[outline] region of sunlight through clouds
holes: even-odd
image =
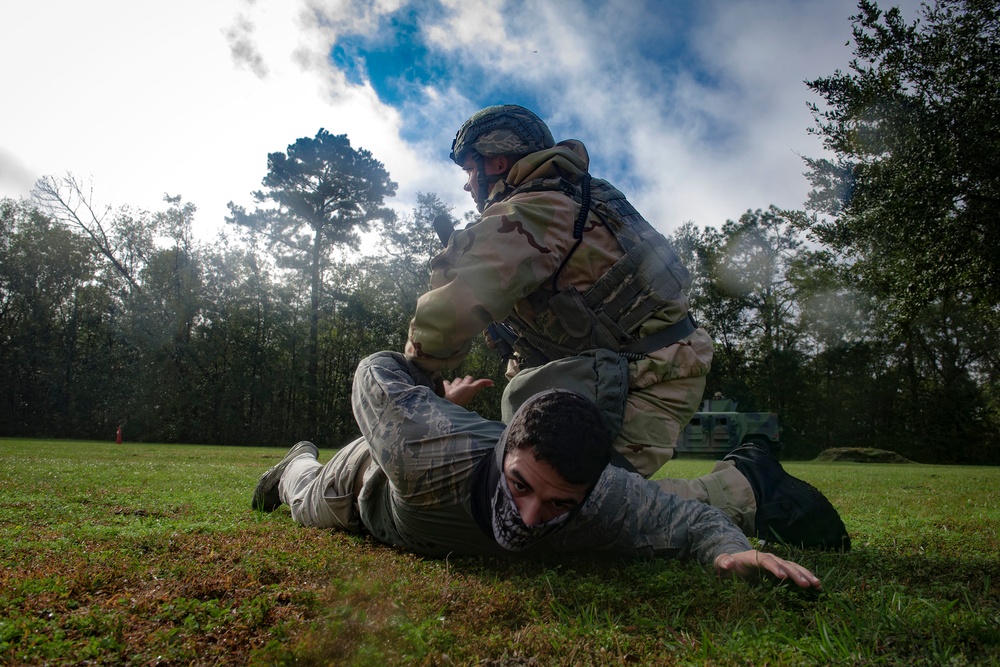
[[[686,221],[716,226],[750,208],[802,207],[808,190],[800,155],[817,155],[822,147],[806,133],[812,122],[805,103],[811,99],[803,82],[848,67],[851,0],[820,3],[803,0],[711,0],[695,3],[642,0],[554,0],[544,3],[441,0],[231,0],[154,4],[109,0],[40,0],[32,3],[6,3],[0,11],[0,81],[6,96],[19,102],[0,106],[0,196],[27,196],[37,177],[68,172],[93,180],[100,203],[162,210],[164,192],[198,205],[197,225],[205,237],[222,225],[228,200],[248,206],[266,171],[266,156],[324,128],[375,154],[400,186],[392,205],[403,213],[413,208],[417,192],[435,192],[460,215],[472,207],[460,171],[447,160],[450,143],[461,121],[483,106],[507,101],[527,105],[548,121],[557,140],[577,137],[590,149],[593,174],[613,181],[666,233]],[[918,2],[906,0],[903,15],[913,16]]]

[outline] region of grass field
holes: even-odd
[[[622,563],[581,558],[523,563],[478,559],[428,560],[381,546],[366,538],[295,526],[284,507],[269,515],[249,511],[249,499],[258,475],[284,455],[284,450],[0,439],[0,664],[265,665],[269,664],[546,666],[569,665],[1000,664],[1000,468],[830,463],[787,463],[786,469],[823,489],[842,513],[856,548],[845,555],[772,549],[813,569],[823,579],[825,592],[813,595],[767,581],[721,581],[695,564],[661,561]],[[708,471],[709,462],[681,460],[667,465],[671,475],[693,477]]]

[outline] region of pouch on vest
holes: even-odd
[[[570,286],[548,298],[548,291],[540,291],[528,297],[537,312],[548,308],[570,340],[558,343],[547,339],[526,322],[517,320],[521,337],[518,348],[527,364],[545,363],[539,357],[552,359],[588,349],[603,348],[635,355],[643,355],[682,339],[693,329],[693,322],[686,318],[657,338],[637,339],[637,332],[642,323],[667,306],[690,285],[690,274],[666,239],[642,217],[619,191],[606,181],[594,178],[590,183],[592,198],[591,209],[601,218],[624,252],[623,256],[583,294]],[[539,180],[522,185],[511,193],[545,190],[561,191],[582,204],[580,188],[562,179]],[[538,353],[526,355],[528,343]]]
[[[566,334],[573,338],[583,342],[583,347],[590,347],[591,337],[593,329],[593,320],[589,309],[583,297],[575,287],[569,286],[550,298],[547,303]]]
[[[593,401],[602,412],[613,434],[617,436],[622,427],[628,387],[628,363],[623,357],[609,350],[595,349],[577,355],[555,360],[538,367],[522,370],[513,377],[505,389],[501,401],[502,421],[507,424],[521,404],[529,398],[542,391],[557,388],[572,391]]]

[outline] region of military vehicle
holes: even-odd
[[[678,454],[701,454],[724,455],[742,444],[753,443],[768,449],[777,456],[781,452],[780,433],[777,414],[765,412],[738,412],[736,400],[721,397],[717,394],[714,398],[703,401],[701,410],[694,415],[688,425],[682,430],[675,448]]]

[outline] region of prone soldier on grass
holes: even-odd
[[[717,508],[673,495],[631,471],[612,448],[613,437],[601,411],[588,399],[564,390],[549,390],[527,399],[507,425],[485,419],[461,406],[482,387],[463,379],[444,384],[444,397],[438,395],[430,378],[401,354],[383,351],[362,361],[355,375],[351,404],[363,436],[343,448],[325,465],[318,463],[318,449],[310,442],[298,442],[279,463],[261,475],[250,503],[255,510],[272,511],[283,503],[290,505],[292,518],[302,525],[367,532],[379,541],[431,557],[516,554],[525,555],[598,552],[620,557],[665,557],[692,559],[726,574],[743,575],[765,572],[803,588],[820,589],[820,581],[801,565],[753,550],[743,533]]]

